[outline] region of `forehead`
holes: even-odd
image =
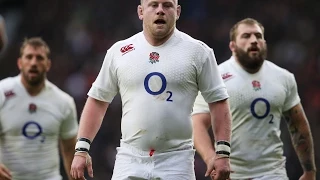
[[[41,46],[37,47],[29,45],[26,45],[24,49],[23,48],[23,53],[24,55],[29,54],[40,54],[44,56],[46,56],[46,51],[45,47]]]
[[[237,29],[237,34],[240,35],[246,33],[261,33],[261,34],[263,33],[261,28],[260,28],[258,24],[240,24]]]
[[[141,0],[143,4],[144,3],[156,2],[161,3],[170,2],[174,4],[178,4],[177,3],[178,0]]]

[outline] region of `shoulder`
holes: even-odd
[[[296,86],[296,82],[294,74],[283,68],[277,65],[272,62],[265,60],[264,64],[265,68],[263,74],[264,72],[264,76],[272,78],[276,81],[277,81],[287,87],[290,88],[293,86]]]
[[[288,70],[283,68],[268,60],[265,60],[264,65],[268,73],[269,72],[273,72],[274,75],[286,78],[290,78],[294,76],[293,73],[289,72]]]
[[[3,103],[6,99],[7,97],[14,96],[16,93],[15,84],[18,84],[16,83],[15,82],[15,78],[13,77],[10,77],[0,80],[0,108],[2,107]]]
[[[19,76],[14,76],[16,77],[8,77],[4,79],[0,80],[0,88],[4,91],[8,89],[12,89],[18,84],[16,83],[19,79]]]
[[[74,105],[74,98],[70,95],[62,90],[50,81],[46,80],[47,91],[49,91],[49,95],[51,98],[54,97],[61,103],[65,106],[63,107],[73,107]]]
[[[184,47],[188,49],[188,52],[190,49],[192,53],[192,50],[197,52],[200,53],[209,53],[209,52],[214,50],[211,48],[205,43],[199,40],[194,38],[187,34],[178,30],[177,29],[174,35],[178,40],[179,44],[180,44]]]
[[[232,60],[232,56],[231,58],[226,60],[220,64],[218,66],[220,72],[221,70],[221,74],[222,73],[226,71],[230,71],[231,69],[230,68],[231,66],[230,65]]]
[[[108,54],[109,53],[114,56],[117,55],[121,55],[123,54],[131,51],[134,50],[135,43],[136,43],[139,38],[143,35],[142,32],[140,32],[126,39],[118,41],[111,46],[108,50]]]

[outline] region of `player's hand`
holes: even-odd
[[[76,152],[71,166],[71,170],[70,174],[72,177],[73,178],[79,180],[85,180],[84,174],[85,168],[87,169],[88,173],[88,174],[92,179],[93,177],[92,160],[90,155],[88,153],[82,152]]]
[[[230,170],[230,162],[229,158],[227,158],[216,156],[212,156],[214,157],[209,158],[206,160],[205,161],[207,168],[207,170],[205,174],[206,177],[210,176],[212,180],[229,180],[229,176],[233,171]],[[227,170],[228,171],[224,172],[224,169],[220,167],[216,167],[224,164],[226,164],[225,166]],[[216,163],[216,161],[219,159],[224,159],[224,161]],[[226,176],[227,178],[223,177]],[[216,171],[218,170],[219,172]]]
[[[12,180],[12,176],[10,170],[9,172],[9,168],[8,170],[3,164],[0,164],[0,180]]]
[[[228,158],[215,156],[217,157],[214,160],[214,169],[210,175],[211,175],[212,180],[229,180],[230,174],[231,173],[230,166],[230,159]]]
[[[207,168],[205,175],[205,177],[207,177],[212,174],[215,174],[215,166],[214,162],[215,160],[215,156],[211,157],[206,160],[205,161]]]
[[[304,174],[298,179],[301,180],[316,180],[316,172],[314,171],[307,171],[309,172],[304,172]]]

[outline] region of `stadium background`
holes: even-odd
[[[19,47],[24,37],[40,36],[47,41],[52,51],[53,68],[47,77],[62,89],[71,94],[76,100],[79,116],[86,98],[86,94],[98,72],[107,49],[115,42],[128,37],[141,30],[141,23],[138,19],[136,13],[137,0],[32,0],[0,0],[0,14],[6,19],[9,43],[6,49],[0,56],[0,79],[17,74],[16,61],[19,54]],[[298,84],[298,89],[312,129],[315,146],[316,162],[320,164],[320,143],[319,139],[320,131],[320,40],[318,32],[320,32],[320,1],[312,0],[286,0],[276,1],[266,0],[262,1],[244,0],[180,0],[179,2],[182,6],[182,15],[177,24],[179,29],[205,42],[214,49],[219,64],[231,56],[228,48],[229,36],[229,30],[236,21],[246,17],[252,17],[262,22],[266,30],[265,34],[268,45],[268,59],[294,73]],[[115,150],[119,143],[120,133],[121,103],[120,98],[116,97],[106,114],[105,120],[92,146],[91,152],[94,162],[95,179],[110,179],[114,162]],[[292,147],[285,123],[282,123],[284,146],[287,159],[287,169],[290,179],[297,180],[302,172],[299,162]],[[195,165],[198,180],[204,180],[205,166],[197,155]],[[320,180],[319,172],[316,178]]]

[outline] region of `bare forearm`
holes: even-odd
[[[106,111],[109,104],[107,103],[96,100],[90,97],[88,97],[87,101],[83,110],[80,120],[80,124],[78,133],[78,137],[83,137],[88,138],[92,141],[96,135],[100,127],[104,117]]]
[[[230,142],[231,138],[231,115],[230,113],[228,99],[213,103],[209,103],[209,106],[211,113],[212,118],[211,118],[214,136],[216,141],[222,140]]]
[[[194,143],[196,150],[198,153],[206,163],[211,158],[215,156],[215,152],[214,148],[212,144],[211,137],[209,136],[208,129],[210,128],[211,124],[211,117],[209,113],[199,114],[193,115],[192,120],[193,118],[193,127],[194,139]]]
[[[289,127],[293,145],[301,164],[304,171],[310,171],[315,170],[314,153],[313,146],[313,142],[312,137],[310,131],[302,127],[297,127],[293,124],[292,123]]]
[[[306,117],[301,105],[298,105],[298,106],[291,109],[286,115],[286,119],[290,134],[291,134],[292,142],[302,167],[304,171],[314,171],[316,170],[315,163],[313,141],[311,131]]]
[[[7,41],[7,37],[5,24],[4,20],[0,15],[0,51],[3,49]]]
[[[72,161],[74,156],[74,152],[66,152],[66,154],[64,158],[64,168],[69,180],[75,180],[71,177],[70,173]],[[72,149],[74,149],[73,147]]]
[[[69,180],[73,180],[73,179],[70,175],[70,170],[71,166],[75,151],[74,149],[76,141],[76,137],[75,137],[68,140],[61,140],[60,144],[61,148],[61,152],[63,159],[64,168]]]

